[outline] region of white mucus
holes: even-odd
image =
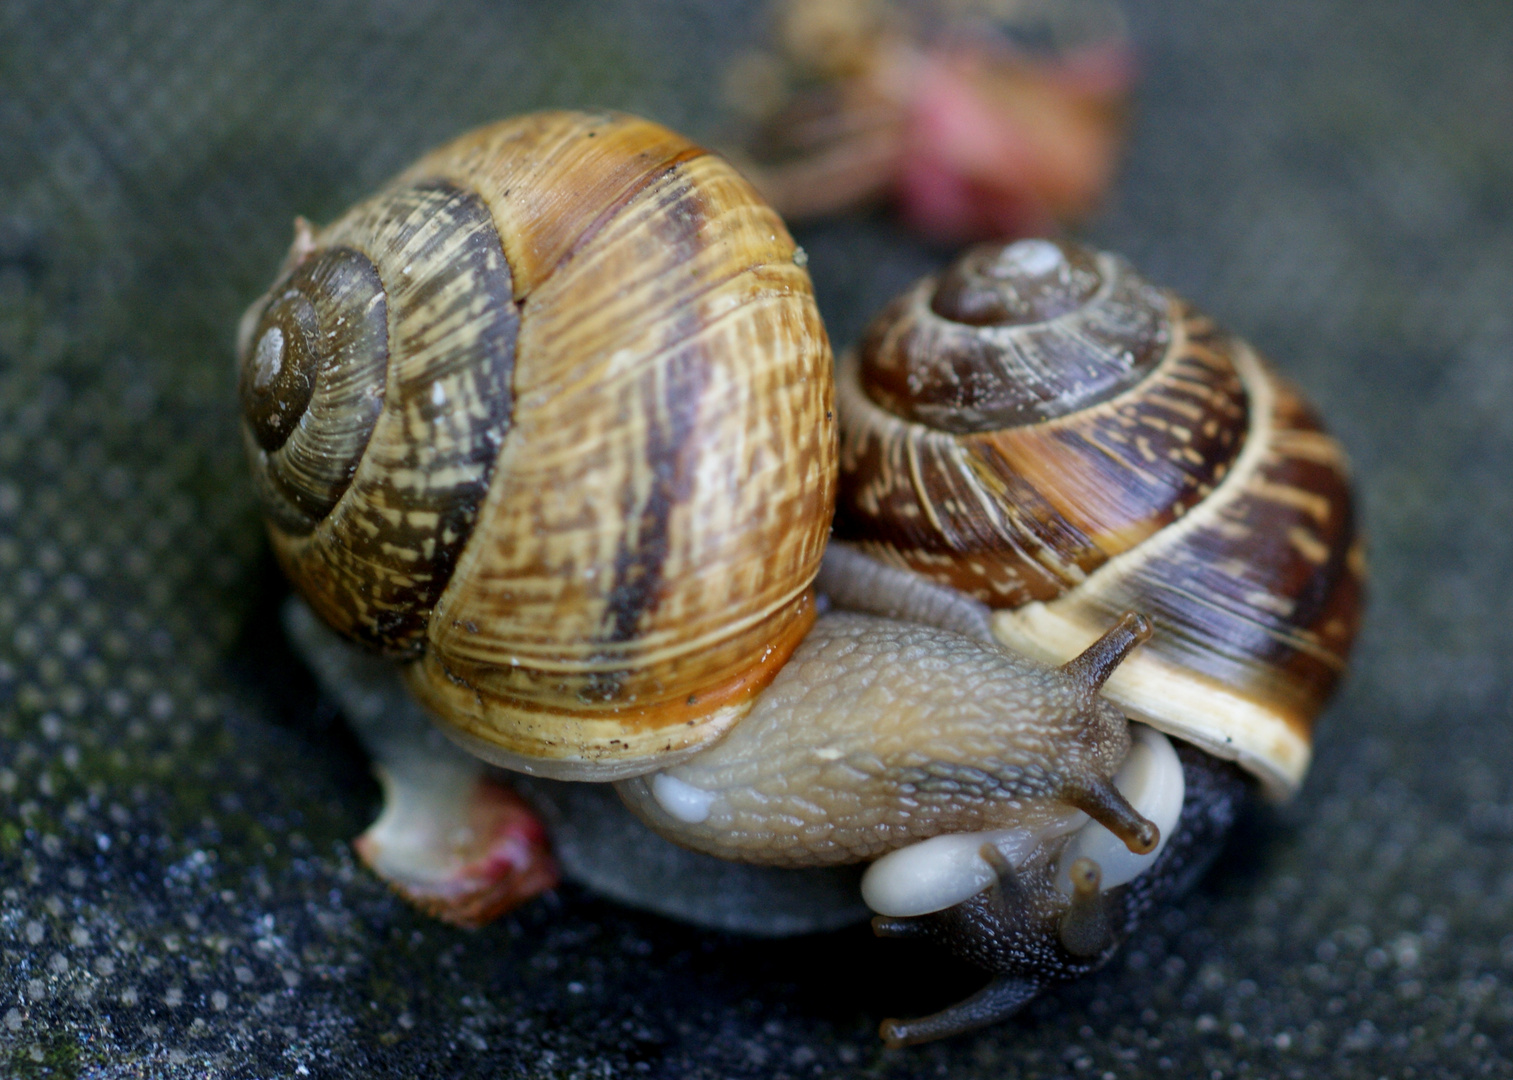
[[[680,821],[690,823],[700,823],[707,819],[716,794],[678,779],[665,772],[658,772],[651,779],[651,791],[656,800],[668,814]]]
[[[1079,811],[1070,811],[1047,822],[1039,829],[1010,829],[942,835],[893,851],[874,862],[864,875],[861,887],[863,901],[878,914],[897,917],[920,915],[947,908],[968,899],[992,883],[996,872],[979,856],[983,844],[993,844],[1012,865],[1019,865],[1044,841],[1077,828],[1087,817]]]

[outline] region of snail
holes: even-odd
[[[1285,796],[1306,769],[1311,718],[1339,675],[1352,634],[1360,569],[1341,454],[1296,395],[1253,354],[1111,257],[1041,240],[975,251],[889,308],[836,379],[802,259],[779,218],[724,161],[650,122],[615,114],[539,113],[484,128],[439,148],[323,230],[300,221],[285,268],[243,319],[237,342],[244,440],[274,553],[315,616],[290,626],[318,669],[334,670],[314,620],[395,660],[413,696],[453,744],[532,783],[609,782],[645,826],[702,856],[772,867],[821,868],[871,862],[860,885],[880,935],[927,935],[998,973],[983,994],[925,1020],[884,1023],[894,1045],[952,1034],[1003,1018],[1045,986],[1103,964],[1151,903],[1183,886],[1211,853],[1249,781]],[[536,822],[442,740],[356,717],[392,800],[358,849],[403,892],[460,922],[476,921],[551,883]]]
[[[917,1041],[1014,1010],[1055,977],[1092,969],[1160,895],[1181,892],[1221,840],[1245,787],[1253,783],[1277,801],[1295,794],[1310,763],[1313,720],[1338,683],[1359,625],[1365,570],[1343,453],[1298,391],[1250,348],[1176,297],[1151,286],[1118,257],[1044,239],[977,247],[888,306],[839,366],[837,395],[843,430],[837,533],[873,556],[983,605],[996,642],[1047,663],[1072,662],[1088,633],[1130,607],[1146,613],[1158,629],[1153,639],[1109,676],[1102,693],[1139,727],[1144,752],[1156,758],[1176,751],[1179,822],[1165,857],[1112,895],[1085,940],[1061,927],[1059,952],[1023,932],[1050,898],[1054,913],[1071,894],[1071,910],[1101,891],[1095,863],[1111,864],[1112,845],[1090,857],[1080,835],[1048,866],[1006,859],[999,838],[977,851],[983,891],[952,907],[874,920],[879,934],[930,937],[999,974],[980,995],[934,1017],[884,1028],[891,1042]],[[979,838],[941,837],[943,860],[969,854]],[[869,873],[916,855],[908,847],[875,863]],[[1140,806],[1161,806],[1161,796],[1141,791]]]
[[[1110,0],[773,0],[774,48],[744,53],[727,70],[726,99],[750,128],[739,163],[773,205],[792,223],[887,199],[911,228],[936,241],[1042,235],[1088,216],[1100,203],[1119,160],[1135,64],[1122,13]]]

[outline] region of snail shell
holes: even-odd
[[[1179,299],[1150,285],[1117,257],[1042,239],[974,249],[941,276],[922,281],[878,316],[857,352],[841,360],[837,392],[843,433],[837,531],[875,557],[956,589],[991,606],[993,633],[1004,645],[1049,663],[1063,663],[1126,609],[1148,614],[1157,632],[1107,683],[1104,693],[1130,716],[1244,766],[1279,797],[1295,792],[1310,761],[1312,721],[1342,672],[1356,630],[1364,569],[1343,453],[1299,394],[1250,348]]]
[[[608,779],[636,773],[714,740],[742,715],[815,619],[811,584],[829,531],[836,469],[830,354],[806,276],[784,225],[725,162],[662,127],[627,116],[557,112],[530,115],[472,132],[429,154],[371,198],[318,232],[301,223],[283,274],[242,320],[240,386],[247,448],[276,554],[289,576],[323,619],[348,636],[409,660],[409,685],[465,746],[495,763],[564,779]]]

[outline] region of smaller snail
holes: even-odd
[[[316,617],[397,661],[404,681],[450,743],[348,685],[358,668],[308,615],[290,615],[291,634],[351,711],[392,800],[358,850],[404,893],[456,922],[479,922],[554,880],[537,821],[479,760],[531,777],[521,786],[562,833],[640,835],[571,820],[581,781],[608,782],[643,823],[692,856],[616,895],[701,922],[776,933],[833,924],[835,916],[781,868],[835,885],[830,868],[871,861],[860,887],[883,935],[928,935],[998,973],[985,994],[928,1019],[884,1025],[894,1044],[954,1034],[1005,1016],[1040,988],[1103,964],[1151,904],[1182,887],[1213,851],[1251,774],[1282,795],[1302,778],[1312,717],[1336,679],[1353,631],[1358,557],[1339,450],[1259,359],[1111,257],[1039,241],[974,252],[888,309],[833,383],[829,347],[787,230],[744,181],[719,159],[660,127],[616,114],[540,113],[484,128],[435,151],[327,228],[300,227],[285,269],[243,320],[239,351],[245,441],[275,552]],[[750,863],[762,896],[794,901],[798,917],[736,904],[706,916],[673,883],[684,870]],[[581,850],[558,850],[573,876],[594,880]],[[843,542],[826,545],[838,485]]]
[[[1117,165],[1134,65],[1122,15],[1112,0],[1060,0],[1007,4],[990,0],[783,0],[773,5],[777,48],[745,54],[729,69],[726,97],[754,127],[739,164],[788,221],[803,221],[886,199],[897,207],[906,223],[928,237],[945,241],[1041,235],[1084,218],[1098,206]]]

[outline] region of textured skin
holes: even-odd
[[[988,643],[995,642],[991,624],[991,612],[985,605],[955,590],[931,582],[917,574],[881,563],[862,554],[851,545],[833,540],[828,546],[815,585],[825,599],[835,607],[884,617],[928,624]]]
[[[870,914],[858,895],[862,867],[792,870],[735,863],[688,850],[659,837],[631,815],[610,785],[549,781],[509,775],[506,783],[526,798],[548,829],[551,859],[559,866],[563,879],[618,903],[695,926],[772,937],[816,933],[866,921]],[[471,810],[464,795],[481,780],[493,784],[506,778],[446,739],[406,689],[395,665],[337,634],[293,596],[283,604],[281,623],[292,645],[342,713],[374,766],[387,773],[385,801],[395,796],[394,781],[411,782],[400,796],[427,795],[424,785],[443,784],[443,800],[464,811]],[[429,868],[445,862],[446,848],[442,843],[430,851],[406,850]],[[456,863],[437,885],[456,885],[470,867]],[[387,868],[376,864],[392,851],[359,851],[381,876]],[[391,886],[408,886],[410,882],[390,876]]]
[[[278,589],[264,565],[230,391],[228,326],[275,274],[295,211],[331,216],[444,132],[555,100],[648,108],[670,125],[716,138],[720,73],[764,26],[760,2],[548,4],[459,0],[444,9],[361,0],[334,5],[164,2],[68,6],[21,0],[2,15],[0,362],[0,649],[6,669],[0,756],[19,782],[0,786],[0,814],[28,825],[4,852],[0,1000],[0,1073],[236,1080],[359,1071],[375,1080],[584,1074],[741,1080],[807,1076],[974,1080],[1167,1077],[1513,1077],[1513,969],[1500,945],[1513,931],[1513,725],[1505,722],[1513,665],[1508,589],[1513,513],[1513,131],[1507,97],[1513,4],[1283,0],[1208,4],[1122,3],[1143,60],[1133,156],[1092,236],[1155,272],[1265,348],[1315,397],[1356,464],[1375,575],[1368,626],[1343,694],[1326,714],[1305,791],[1281,816],[1261,812],[1198,893],[1157,918],[1100,973],[1034,1003],[1022,1019],[910,1053],[885,1052],[873,1033],[880,1016],[924,1013],[973,988],[971,973],[855,932],[760,944],[633,913],[570,889],[481,933],[456,931],[410,910],[353,865],[343,841],[364,826],[373,792],[291,657],[260,667],[278,629],[245,613]],[[898,289],[944,257],[870,214],[800,235],[838,347]],[[216,870],[190,874],[202,849]]]
[[[1131,737],[1122,714],[1058,671],[951,632],[846,612],[824,615],[738,728],[720,743],[665,773],[677,780],[716,794],[706,821],[682,822],[663,811],[645,777],[626,782],[620,788],[631,807],[661,833],[689,847],[747,861],[793,865],[851,862],[875,857],[908,842],[947,832],[998,828],[1066,812],[1061,799],[1068,789],[1110,777],[1127,754]]]

